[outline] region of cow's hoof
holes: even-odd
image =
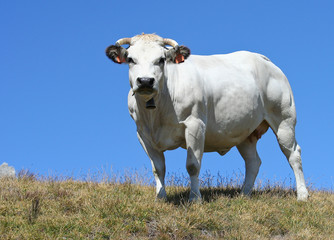
[[[249,197],[250,196],[252,192],[252,188],[248,188],[242,187],[241,192],[240,194],[244,196],[248,196]]]
[[[306,191],[300,192],[297,193],[297,201],[299,201],[306,202],[308,199],[309,195],[307,189]]]
[[[163,188],[162,187],[156,197],[158,199],[166,200],[167,199],[167,195],[165,189]]]
[[[251,198],[251,194],[250,193],[246,194],[242,192],[240,193],[240,197],[241,197],[245,199],[250,199]]]
[[[189,198],[189,202],[193,203],[198,202],[199,204],[202,200],[201,195],[198,191],[198,193],[195,193],[191,191]]]

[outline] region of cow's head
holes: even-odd
[[[162,38],[154,34],[144,34],[129,38],[123,38],[117,41],[115,45],[108,46],[105,53],[111,60],[118,64],[125,63],[129,65],[129,77],[130,83],[133,93],[143,98],[148,103],[147,108],[154,108],[153,97],[159,93],[163,86],[164,78],[164,69],[167,62],[171,62],[177,64],[184,62],[190,54],[190,50],[184,46],[179,46],[175,40]],[[126,49],[121,46],[126,44],[130,45]],[[166,48],[167,45],[173,48]]]

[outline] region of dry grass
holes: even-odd
[[[334,194],[330,192],[311,191],[311,199],[307,203],[297,202],[294,191],[277,187],[267,188],[255,191],[251,198],[240,196],[238,186],[210,187],[202,188],[203,203],[189,204],[187,200],[189,193],[189,188],[182,186],[168,186],[167,191],[168,197],[167,201],[155,201],[154,190],[152,186],[126,182],[106,181],[102,182],[46,179],[37,179],[32,175],[22,175],[17,179],[0,179],[0,239],[274,239],[278,240],[287,239],[334,239]]]

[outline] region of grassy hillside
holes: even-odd
[[[212,188],[208,187],[200,189],[204,199],[202,203],[190,204],[186,201],[190,190],[182,186],[171,186],[167,188],[168,198],[166,202],[154,200],[154,187],[131,183],[102,182],[102,183],[83,181],[46,179],[36,180],[33,176],[25,175],[15,179],[0,179],[0,239],[278,239],[334,239],[334,194],[329,192],[312,191],[310,201],[305,203],[296,201],[295,193],[291,190],[274,187],[255,191],[251,198],[243,197],[238,194],[239,188],[230,186]]]

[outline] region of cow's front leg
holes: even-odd
[[[157,198],[162,199],[166,199],[167,195],[166,195],[164,179],[165,179],[165,169],[166,171],[165,164],[165,158],[163,152],[158,151],[151,146],[148,141],[146,141],[137,133],[138,138],[141,144],[151,161],[153,173],[155,178],[156,184],[156,194]]]
[[[203,156],[205,136],[205,125],[202,120],[194,118],[188,118],[185,122],[186,129],[185,130],[185,137],[187,149],[187,156],[186,167],[191,181],[189,201],[196,201],[201,200],[201,195],[199,189],[200,186],[199,181],[199,176],[201,165],[202,156]]]

